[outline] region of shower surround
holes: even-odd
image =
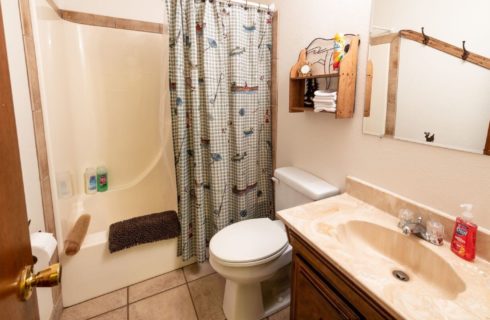
[[[62,20],[46,0],[31,0],[31,11],[41,91],[54,211],[60,260],[63,266],[62,292],[64,305],[68,306],[181,267],[184,263],[177,257],[177,239],[172,239],[144,245],[109,255],[107,242],[109,225],[115,222],[150,213],[176,209],[176,189],[169,115],[168,110],[168,82],[167,77],[168,35],[83,25]],[[63,240],[76,220],[83,213],[91,214],[92,220],[84,243],[78,255],[69,258],[63,252]],[[86,168],[105,164],[109,171],[109,191],[92,195],[84,194],[83,175]],[[73,195],[61,196],[56,183],[59,176],[71,176]]]

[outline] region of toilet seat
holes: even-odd
[[[265,263],[275,259],[281,255],[288,247],[288,239],[285,231],[278,223],[267,218],[242,221],[226,227],[213,236],[210,242],[209,249],[214,258],[224,265],[240,267],[257,265]]]

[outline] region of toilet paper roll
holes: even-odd
[[[53,255],[57,245],[57,242],[52,233],[39,232],[35,232],[37,233],[32,233],[30,238],[31,240],[32,254],[38,259],[34,266],[34,270],[37,272],[47,267]]]

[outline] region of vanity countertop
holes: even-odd
[[[387,308],[402,318],[413,319],[490,319],[490,262],[477,257],[474,262],[468,262],[458,257],[450,250],[449,243],[445,242],[443,246],[436,246],[412,235],[400,237],[401,231],[397,228],[398,219],[387,213],[346,193],[341,195],[280,211],[277,215],[286,225],[305,240],[323,256],[330,261],[354,282]],[[395,269],[401,269],[409,274],[411,280],[403,283],[390,274]],[[361,240],[355,241],[360,236],[349,232],[362,232]],[[384,241],[384,234],[393,237]],[[394,257],[389,259],[383,252]],[[372,244],[364,244],[365,239]],[[400,243],[404,249],[400,252]],[[410,242],[406,247],[404,241]],[[346,228],[347,225],[355,228]]]

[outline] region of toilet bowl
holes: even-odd
[[[210,262],[215,271],[226,279],[225,291],[223,303],[223,310],[227,319],[232,320],[254,320],[261,319],[278,311],[289,304],[289,285],[288,281],[292,250],[288,242],[285,227],[281,221],[274,221],[267,218],[262,218],[242,221],[225,227],[213,236],[209,244]],[[322,199],[338,194],[339,190],[315,176],[302,170],[292,167],[276,169],[274,177],[276,202],[276,210],[280,210],[290,207]]]

